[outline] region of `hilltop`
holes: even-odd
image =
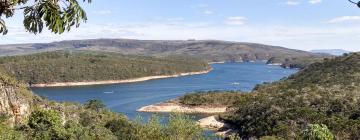
[[[56,51],[52,52],[37,53],[29,55],[17,56],[0,57],[0,67],[4,69],[6,72],[20,80],[31,85],[76,82],[92,82],[101,81],[113,83],[118,83],[111,80],[125,80],[134,79],[134,81],[141,81],[141,79],[136,80],[135,78],[142,78],[150,76],[173,76],[190,74],[194,72],[203,72],[207,71],[211,68],[206,62],[196,59],[188,57],[173,56],[169,56],[161,58],[156,58],[147,56],[123,55],[112,53],[81,51]],[[117,81],[119,83],[125,81]]]
[[[141,40],[119,39],[95,39],[91,40],[77,40],[48,43],[23,44],[5,45],[0,45],[0,56],[25,54],[58,50],[84,50],[99,51],[112,52],[130,55],[141,55],[161,57],[173,55],[185,55],[203,59],[209,62],[218,62],[229,61],[233,62],[252,61],[258,61],[256,60],[266,61],[271,59],[277,61],[272,61],[268,63],[282,63],[289,59],[309,57],[323,57],[329,55],[320,54],[316,54],[309,52],[281,47],[261,44],[240,42],[235,42],[211,40],[188,40],[184,41],[180,40]]]

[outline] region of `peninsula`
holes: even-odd
[[[129,83],[134,82],[138,82],[156,79],[167,78],[208,73],[211,71],[211,67],[207,62],[194,58],[186,56],[149,57],[147,56],[125,55],[114,53],[110,53],[86,51],[57,51],[53,52],[47,52],[29,55],[0,57],[0,68],[4,69],[4,71],[22,81],[33,87],[48,87],[71,86],[96,85],[103,84]]]

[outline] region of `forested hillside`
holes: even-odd
[[[233,125],[241,137],[246,138],[254,137],[258,138],[266,136],[274,138],[291,139],[303,139],[307,137],[306,132],[315,127],[319,127],[318,133],[329,129],[336,139],[360,139],[360,65],[360,53],[354,53],[331,59],[327,59],[320,63],[315,63],[286,79],[274,83],[257,86],[254,91],[248,94],[232,93],[237,95],[230,95],[237,98],[230,107],[232,111],[219,117],[226,122]],[[229,93],[222,95],[211,95],[211,100],[204,100],[209,94],[197,95],[191,95],[192,98],[181,98],[183,103],[188,103],[195,104],[194,101],[198,101],[202,104],[209,104],[203,101],[219,103]],[[218,92],[213,94],[223,94],[222,92]]]
[[[141,40],[119,39],[94,39],[92,40],[81,40],[65,41],[49,43],[24,44],[6,45],[0,45],[0,56],[41,52],[59,50],[88,50],[97,51],[114,52],[128,55],[129,54],[135,55],[158,56],[185,55],[203,59],[209,62],[218,62],[227,61],[231,62],[246,61],[254,61],[258,60],[265,61],[272,59],[269,63],[283,63],[287,60],[299,59],[309,57],[326,57],[330,55],[317,54],[299,50],[290,49],[282,47],[267,45],[252,43],[209,40],[164,40]]]
[[[0,59],[0,67],[4,68],[9,74],[13,75],[18,79],[27,83],[32,84],[46,83],[63,82],[99,81],[106,80],[119,80],[149,76],[162,75],[170,75],[182,73],[202,71],[207,70],[210,68],[208,64],[200,60],[192,58],[186,57],[171,56],[159,58],[140,56],[135,56],[123,55],[112,53],[106,53],[82,51],[57,51],[53,52],[48,52],[29,55],[2,57]]]

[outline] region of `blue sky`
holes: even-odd
[[[139,39],[160,40],[164,39],[177,40],[196,39],[200,40],[209,39],[234,41],[243,42],[251,42],[282,46],[290,48],[305,50],[318,49],[343,49],[355,51],[360,51],[360,9],[350,3],[346,0],[93,0],[92,4],[83,4],[89,18],[88,22],[80,27],[62,35],[55,35],[46,30],[42,34],[34,35],[26,32],[22,26],[22,16],[20,12],[13,18],[5,20],[10,29],[8,35],[1,37],[0,44],[47,42],[66,40],[83,39],[106,38],[122,38]]]

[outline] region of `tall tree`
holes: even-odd
[[[51,32],[58,34],[68,31],[74,26],[79,27],[81,22],[86,22],[87,18],[86,13],[80,5],[77,0],[15,0],[0,0],[0,32],[4,35],[8,33],[8,29],[4,20],[4,18],[10,18],[14,16],[17,10],[21,10],[24,15],[24,19],[23,23],[26,30],[29,32],[36,34],[41,32],[45,25]],[[83,0],[81,1],[90,3],[92,0]]]

